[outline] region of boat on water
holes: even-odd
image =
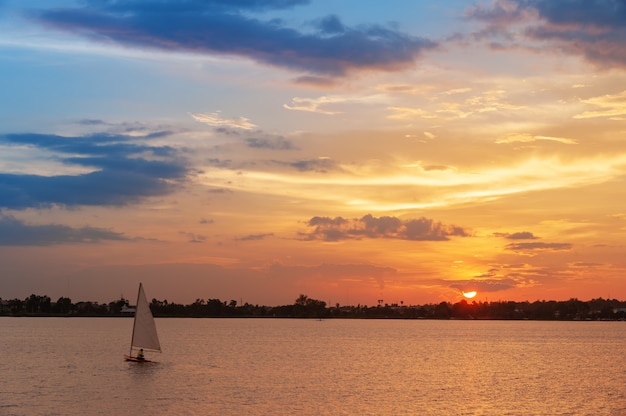
[[[144,351],[161,352],[160,344],[153,315],[152,314],[144,292],[142,284],[140,282],[138,291],[134,321],[129,355],[124,356],[126,361],[142,363],[147,362],[153,362],[144,356]]]

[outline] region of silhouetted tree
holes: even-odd
[[[9,307],[10,310],[12,315],[19,315],[23,312],[24,308],[24,301],[16,298],[8,301]]]
[[[306,295],[302,294],[296,299],[293,310],[295,317],[315,317],[320,318],[326,316],[326,302],[310,298]]]
[[[443,301],[435,307],[434,312],[434,318],[441,319],[449,319],[451,316],[451,310],[450,306],[447,302]]]
[[[61,314],[67,314],[71,312],[73,307],[72,303],[70,298],[62,297],[60,297],[55,303],[53,308],[53,312]]]

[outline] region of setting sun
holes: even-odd
[[[471,291],[469,292],[462,292],[464,297],[468,298],[469,299],[474,298],[477,294],[477,292],[475,291]]]

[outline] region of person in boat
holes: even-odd
[[[145,359],[143,349],[142,347],[138,352],[137,355],[137,359],[142,360],[144,360]]]

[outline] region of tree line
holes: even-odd
[[[263,306],[246,303],[240,304],[235,300],[225,301],[216,298],[202,299],[198,298],[192,304],[180,304],[152,298],[150,305],[153,315],[157,317],[258,317],[330,319],[334,318],[413,319],[479,319],[550,320],[626,320],[626,302],[613,299],[596,298],[586,302],[575,298],[565,301],[542,301],[528,302],[502,301],[480,302],[462,300],[456,303],[444,302],[422,305],[384,304],[380,301],[376,306],[359,305],[351,306],[343,306],[338,303],[329,307],[326,302],[301,294],[292,304],[279,306]],[[61,297],[54,303],[49,296],[31,295],[24,299],[0,300],[0,315],[27,316],[132,316],[134,311],[128,300],[123,298],[104,304],[93,302],[82,302],[73,303],[70,298]]]

